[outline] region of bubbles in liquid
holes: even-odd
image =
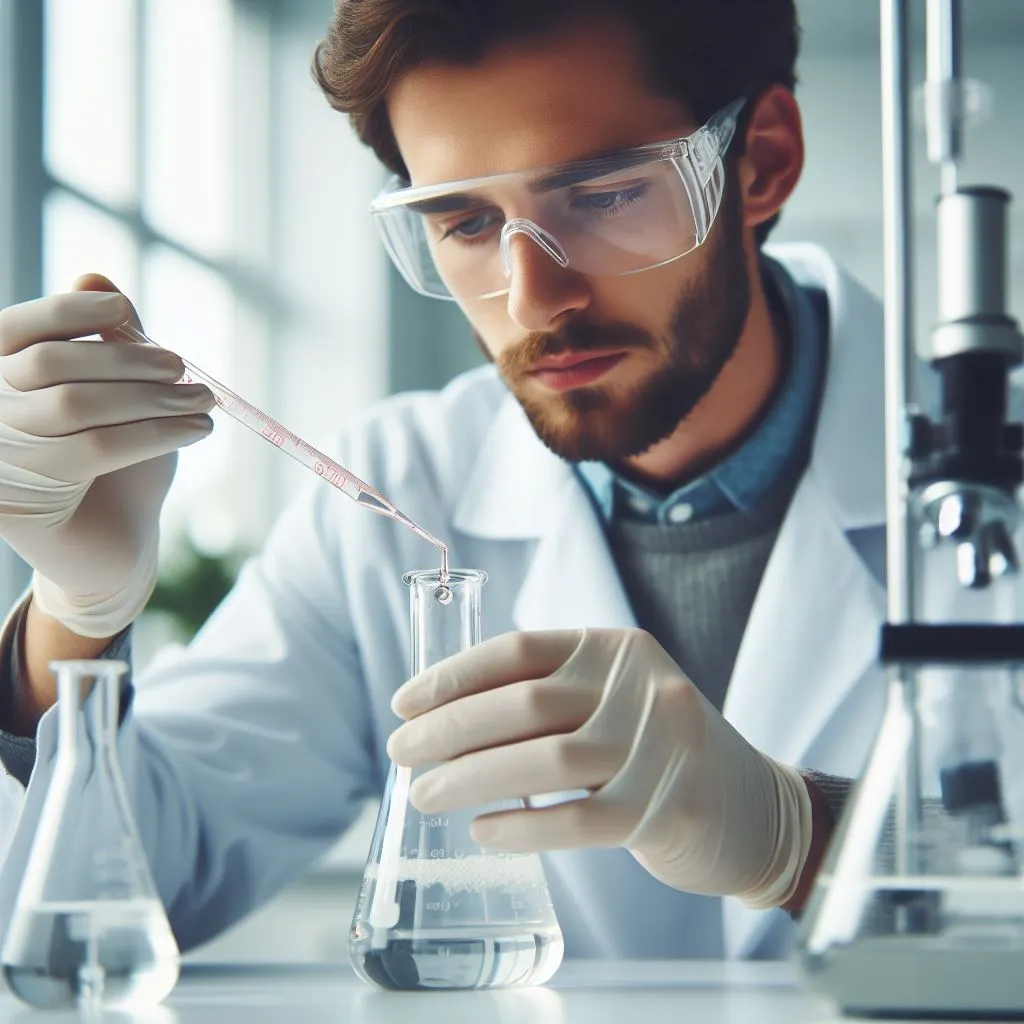
[[[143,899],[84,902],[41,903],[15,912],[4,947],[3,973],[10,988],[23,1002],[38,1008],[59,1008],[80,1005],[123,1007],[152,1005],[167,997],[177,981],[180,967],[178,951],[161,905],[156,901]]]
[[[477,854],[461,858],[401,858],[392,870],[382,869],[381,865],[368,865],[365,878],[378,883],[414,882],[419,886],[442,885],[448,893],[479,893],[487,891],[516,891],[529,887],[543,887],[546,883],[540,858],[533,856],[504,856]]]

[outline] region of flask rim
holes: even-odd
[[[81,675],[104,677],[112,675],[120,676],[126,673],[129,667],[126,661],[115,659],[70,659],[66,660],[54,660],[49,663],[49,668],[55,675],[63,671]]]
[[[455,588],[474,585],[481,586],[487,582],[489,576],[484,570],[458,568],[449,570],[445,582],[448,587]],[[441,582],[440,570],[436,568],[409,571],[403,575],[403,582],[409,586],[423,586],[438,587]]]

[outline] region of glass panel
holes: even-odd
[[[228,386],[233,387],[232,361],[235,320],[234,298],[226,283],[218,275],[167,248],[157,246],[147,253],[143,266],[146,300],[143,315],[147,334],[158,343],[180,354]],[[258,445],[260,441],[228,417],[214,413],[215,429],[211,437],[182,450],[176,477],[164,507],[162,529],[172,548],[185,533],[200,550],[218,554],[234,547],[239,541],[234,509],[247,497],[234,470],[250,445]]]
[[[146,8],[146,94],[145,127],[146,180],[144,191],[144,211],[156,229],[211,256],[224,254],[229,242],[231,127],[230,113],[232,61],[230,0],[176,0],[172,3],[149,3]]]
[[[135,242],[130,231],[114,219],[60,190],[53,190],[45,198],[43,210],[44,238],[44,294],[69,291],[76,278],[85,273],[100,273],[107,277],[130,298],[138,302],[138,256]]]
[[[136,30],[136,0],[46,0],[44,150],[51,173],[103,202],[118,205],[133,202],[136,192],[135,172]]]

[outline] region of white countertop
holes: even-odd
[[[567,961],[547,987],[489,992],[386,993],[369,988],[346,967],[247,967],[186,965],[178,985],[164,1005],[132,1015],[108,1013],[100,1019],[143,1024],[329,1024],[463,1024],[727,1024],[824,1024],[842,1019],[824,1002],[799,987],[793,968],[779,963],[615,962]],[[80,1020],[75,1013],[43,1014],[20,1005],[6,992],[0,994],[0,1024],[43,1024]]]

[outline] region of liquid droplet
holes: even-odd
[[[450,604],[453,598],[453,594],[451,590],[448,586],[442,585],[436,588],[434,592],[434,597],[441,605],[446,606]]]

